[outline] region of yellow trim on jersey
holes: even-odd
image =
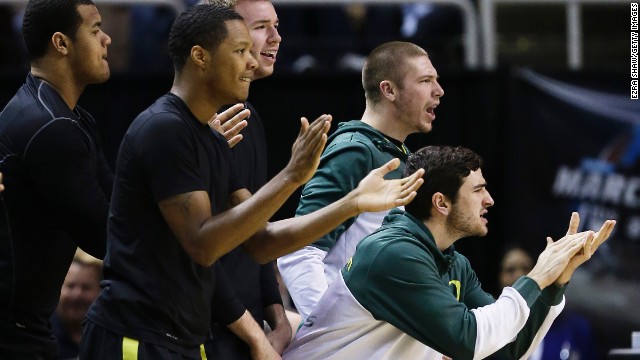
[[[200,347],[200,351],[202,360],[207,360],[205,348],[203,343],[202,345],[201,343]]]
[[[138,358],[138,351],[139,341],[137,340],[126,337],[123,337],[122,348],[123,360],[137,360]]]
[[[456,290],[456,300],[460,302],[460,298],[461,284],[459,280],[451,280],[450,282],[449,280],[449,285],[453,284],[455,286]]]

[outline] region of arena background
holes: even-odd
[[[462,65],[460,37],[446,35],[441,41],[425,45],[439,74],[445,96],[436,111],[437,117],[432,134],[410,136],[407,143],[413,150],[429,144],[463,145],[481,154],[487,160],[483,171],[496,204],[488,213],[490,233],[483,239],[472,238],[459,241],[455,247],[470,259],[486,289],[497,294],[497,276],[502,246],[513,241],[523,242],[532,252],[539,253],[544,246],[545,236],[560,237],[565,232],[571,211],[578,210],[583,214],[583,226],[599,227],[604,218],[613,217],[620,220],[608,244],[582,272],[576,275],[570,287],[568,306],[586,315],[593,323],[601,359],[612,348],[629,348],[631,330],[640,330],[640,265],[640,162],[640,101],[629,99],[628,6],[593,6],[584,8],[585,34],[585,66],[579,71],[567,70],[566,53],[554,40],[555,31],[551,25],[532,32],[536,22],[520,20],[521,29],[516,29],[518,20],[498,22],[499,28],[505,32],[498,47],[499,66],[494,70],[467,69]],[[260,111],[268,136],[270,173],[274,174],[285,165],[298,130],[300,116],[313,118],[325,112],[334,115],[334,123],[359,118],[364,110],[364,98],[358,72],[324,70],[295,73],[277,68],[295,51],[287,50],[289,36],[294,46],[305,40],[286,33],[283,25],[283,41],[275,75],[251,84],[250,102]],[[136,115],[169,89],[172,79],[171,71],[137,71],[117,65],[112,77],[106,84],[90,86],[79,101],[98,121],[107,158],[113,168],[121,138]],[[5,36],[0,64],[0,108],[4,106],[23,82],[26,71],[19,43],[9,43]],[[551,24],[563,22],[562,8],[549,7],[524,10],[506,7],[500,10],[503,18],[542,19]],[[293,215],[299,194],[297,192],[274,217],[281,218]],[[519,49],[523,36],[528,36],[530,46],[525,50]],[[279,9],[281,21],[290,9]]]

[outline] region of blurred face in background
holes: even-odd
[[[91,305],[100,293],[101,289],[99,285],[101,278],[100,270],[97,266],[85,265],[76,262],[72,262],[62,287],[60,299],[57,310],[59,316],[63,323],[80,323],[83,321],[87,311]]]
[[[533,259],[523,250],[515,247],[507,252],[504,257],[501,264],[500,279],[500,283],[502,287],[512,286],[518,278],[529,273],[533,267]]]

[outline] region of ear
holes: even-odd
[[[196,45],[192,47],[190,55],[191,60],[192,60],[197,67],[202,69],[206,69],[207,65],[207,63],[209,60],[209,52],[200,46]]]
[[[432,201],[433,209],[441,214],[447,217],[450,213],[452,205],[446,196],[439,192],[435,192],[432,197]]]
[[[67,36],[60,32],[57,32],[52,35],[51,41],[54,48],[57,52],[63,55],[67,55],[69,52],[69,45],[71,45],[71,39],[67,37]]]
[[[387,80],[383,80],[379,85],[380,89],[382,95],[391,101],[395,101],[395,90],[394,86],[392,82]]]

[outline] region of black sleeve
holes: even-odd
[[[83,250],[96,257],[102,259],[106,251],[106,227],[109,203],[108,197],[98,179],[98,154],[96,153],[95,140],[77,124],[69,120],[58,120],[43,128],[32,140],[25,152],[25,161],[45,206],[56,222],[69,233]]]
[[[261,265],[260,278],[261,292],[262,298],[262,302],[263,308],[274,304],[283,304],[279,289],[279,285],[276,278],[275,271],[275,262],[271,262],[266,264]]]
[[[226,273],[219,261],[216,261],[213,266],[213,270],[215,273],[216,282],[214,292],[212,304],[212,321],[225,326],[229,325],[240,318],[245,313],[246,309],[238,298],[235,292],[231,286]]]
[[[147,118],[147,123],[138,130],[137,139],[134,151],[138,152],[143,165],[145,174],[149,181],[152,193],[156,202],[160,201],[175,195],[206,189],[202,181],[196,156],[195,140],[188,127],[177,115],[169,113],[161,113]]]

